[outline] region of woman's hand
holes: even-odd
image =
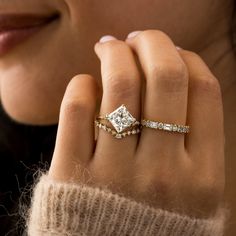
[[[56,180],[70,181],[108,188],[112,191],[153,206],[201,217],[213,214],[220,204],[224,187],[224,140],[222,103],[219,83],[199,56],[192,52],[184,50],[177,50],[174,44],[168,36],[162,32],[155,30],[148,30],[139,33],[125,42],[115,39],[95,44],[95,50],[101,62],[101,67],[103,91],[100,114],[104,115],[113,111],[123,103],[137,120],[144,118],[169,123],[190,125],[190,133],[182,134],[150,129],[144,127],[140,135],[132,135],[118,140],[103,130],[99,130],[97,142],[94,142],[94,123],[97,95],[96,80],[89,75],[79,75],[72,79],[67,88],[61,107],[60,118],[55,149],[49,175]],[[141,71],[136,62],[136,55],[140,63]],[[141,77],[145,77],[143,82]]]

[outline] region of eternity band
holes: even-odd
[[[171,124],[155,121],[153,121],[144,119],[141,121],[141,125],[148,128],[162,130],[170,132],[185,133],[189,133],[190,131],[190,127],[185,125]]]

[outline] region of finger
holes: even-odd
[[[139,74],[132,51],[126,43],[112,38],[112,40],[101,43],[97,43],[95,46],[95,50],[101,62],[101,69],[103,89],[103,94],[100,113],[103,116],[112,112],[123,104],[124,104],[133,117],[138,120],[140,115],[140,81]],[[103,130],[100,130],[98,136],[96,152],[101,153],[107,152],[105,156],[116,158],[122,161],[119,156],[123,156],[128,153],[133,153],[136,148],[138,137],[136,134],[122,139],[117,139],[113,137],[108,133]],[[109,123],[107,124],[114,129]]]
[[[94,120],[96,105],[97,87],[95,79],[89,75],[78,75],[72,79],[67,87],[61,106],[58,129],[55,148],[49,174],[55,178],[64,180],[73,179],[77,177],[81,174],[82,168],[86,166],[92,156],[94,147]]]
[[[128,38],[126,41],[133,49],[137,55],[141,63],[141,65],[146,77],[146,89],[143,115],[145,119],[163,122],[173,124],[180,124],[184,125],[186,122],[187,106],[188,84],[188,76],[187,69],[175,46],[169,37],[161,31],[153,30],[148,30],[140,33],[135,38]],[[184,147],[184,135],[162,131],[144,128],[141,137],[141,143],[143,147],[148,147],[149,151],[151,145],[155,150],[166,149],[167,145],[170,149],[175,150],[180,147]]]
[[[223,121],[223,110],[221,92],[220,86],[218,81],[211,72],[207,66],[200,57],[195,53],[184,50],[180,50],[180,54],[188,68],[189,74],[189,99],[187,119],[190,126],[190,133],[186,140],[186,146],[189,151],[193,153],[199,153],[203,150],[212,150],[214,153],[216,149],[223,151],[224,138]],[[205,159],[205,154],[201,156]]]

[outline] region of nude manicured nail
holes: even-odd
[[[99,41],[101,43],[108,42],[106,41],[116,40],[116,38],[115,37],[110,35],[106,35],[106,36],[101,37]]]
[[[127,37],[128,38],[133,38],[138,35],[138,34],[142,32],[143,31],[134,31],[130,33],[129,33]]]
[[[178,50],[182,50],[182,48],[178,46],[176,46],[177,51]]]

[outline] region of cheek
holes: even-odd
[[[1,73],[1,98],[5,108],[9,115],[14,119],[24,123],[39,124],[46,124],[53,123],[57,121],[60,105],[66,86],[73,76],[79,73],[95,73],[99,68],[97,59],[89,42],[86,42],[76,34],[68,27],[69,23],[65,21],[60,23],[56,29],[49,32],[44,32],[42,37],[33,38],[24,45],[18,48],[2,61],[0,65]]]
[[[113,1],[108,0],[92,1],[88,1],[84,2],[75,0],[67,0],[68,5],[71,12],[71,19],[76,27],[80,30],[85,31],[88,37],[97,39],[104,34],[111,34],[121,39],[124,39],[128,33],[134,30],[157,29],[164,31],[179,45],[184,45],[190,49],[197,42],[202,38],[204,33],[209,31],[207,22],[208,22],[215,10],[211,3],[213,0],[201,0],[197,1],[189,0],[184,0],[180,2],[179,0],[171,0],[167,1],[159,0],[137,0],[134,2],[133,0]],[[191,34],[191,38],[185,36]]]

